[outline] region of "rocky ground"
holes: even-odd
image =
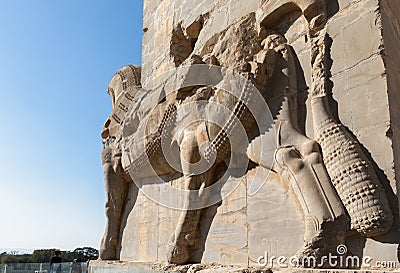
[[[381,273],[400,272],[398,269],[390,271],[374,270],[334,270],[302,269],[292,268],[280,269],[258,268],[244,266],[230,265],[222,265],[214,263],[208,264],[195,264],[179,266],[175,265],[158,263],[139,263],[111,261],[92,261],[90,273],[104,273],[102,268],[110,268],[121,269],[121,272],[126,273],[152,273],[150,272],[159,273],[318,273],[370,273],[377,272]],[[130,268],[133,272],[128,272]],[[110,272],[108,269],[106,272]],[[115,273],[120,273],[116,271]]]

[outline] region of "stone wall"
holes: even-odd
[[[400,41],[400,3],[397,1],[391,1],[387,0],[380,3],[382,18],[382,30],[384,45],[384,55],[383,55],[385,64],[389,106],[390,114],[390,129],[388,130],[386,135],[392,140],[392,144],[394,155],[395,176],[398,182],[400,175],[399,162],[400,140],[400,120],[399,116],[400,110],[400,95],[399,91],[400,77],[400,65],[398,61],[398,51],[397,47]],[[397,183],[397,191],[400,190],[399,186],[400,183]]]
[[[369,255],[375,260],[396,261],[396,250],[399,239],[398,207],[396,194],[399,189],[400,165],[399,159],[400,143],[400,96],[398,90],[400,84],[399,61],[397,48],[400,43],[400,3],[395,0],[329,0],[327,31],[332,41],[330,49],[332,92],[331,108],[336,116],[354,135],[364,147],[372,161],[379,177],[385,186],[389,201],[395,212],[395,224],[390,233],[374,239],[366,239],[357,235],[349,236],[346,242],[350,252],[358,256]],[[243,177],[229,179],[221,191],[234,191],[219,204],[208,208],[202,219],[201,236],[191,258],[193,262],[251,265],[257,265],[257,259],[267,251],[270,255],[291,257],[302,246],[304,229],[303,213],[291,187],[276,173],[267,175],[265,168],[257,179],[266,180],[261,190],[253,197],[248,196],[248,182],[255,174],[255,168]],[[277,7],[291,1],[255,0],[145,0],[144,4],[142,85],[145,87],[164,73],[174,68],[188,49],[191,53],[200,55],[214,35],[220,33],[244,16],[254,12],[260,19],[260,14],[271,12]],[[124,261],[157,262],[166,261],[166,245],[178,222],[179,212],[156,204],[131,185],[130,199],[120,243],[121,253],[120,259]],[[315,138],[308,89],[312,79],[311,54],[307,21],[304,17],[299,17],[288,27],[285,36],[295,51],[304,74],[304,85],[298,95],[300,129],[310,138]],[[171,47],[174,39],[182,39],[177,33],[177,28],[185,30],[190,42],[184,49]],[[170,178],[171,183],[179,184],[179,179]]]
[[[332,15],[328,23],[328,32],[333,39],[332,54],[333,63],[332,68],[333,93],[337,104],[339,119],[354,133],[371,153],[379,166],[385,173],[394,189],[395,187],[395,170],[399,170],[400,166],[395,164],[395,157],[392,146],[398,145],[391,132],[395,135],[398,130],[398,108],[400,104],[396,90],[399,75],[395,60],[398,35],[398,5],[396,1],[382,1],[381,8],[378,0],[354,1],[346,0],[328,1],[330,11]],[[175,67],[170,50],[170,43],[174,26],[181,22],[184,28],[192,24],[201,15],[208,14],[209,19],[202,30],[197,42],[195,50],[201,48],[208,39],[226,28],[235,21],[251,12],[255,12],[262,1],[258,0],[244,1],[237,0],[205,1],[195,0],[191,1],[165,0],[159,1],[145,1],[144,9],[143,66],[142,82],[144,86],[155,77]],[[311,80],[311,73],[310,50],[304,42],[307,31],[307,26],[300,23],[298,27],[292,27],[292,34],[288,35],[298,55],[304,70],[306,82],[309,84]],[[311,115],[307,114],[306,127],[307,134],[312,136],[312,128]],[[387,58],[382,57],[386,54]]]

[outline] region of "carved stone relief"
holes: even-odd
[[[287,0],[283,1],[262,1],[257,11],[249,14],[213,36],[201,46],[195,44],[210,15],[205,13],[185,29],[182,22],[173,29],[170,44],[170,53],[175,67],[202,65],[226,67],[238,73],[255,87],[269,107],[273,119],[270,126],[275,132],[273,160],[269,161],[263,155],[263,142],[270,141],[257,125],[254,114],[248,106],[252,96],[252,89],[245,85],[238,98],[218,87],[205,85],[179,87],[159,100],[153,109],[151,94],[163,95],[161,89],[146,90],[140,86],[140,67],[128,66],[118,71],[111,81],[109,88],[113,110],[102,131],[104,149],[102,155],[106,193],[106,208],[107,224],[100,251],[100,258],[106,260],[119,259],[120,242],[128,210],[134,207],[137,190],[132,190],[134,182],[141,187],[139,181],[152,179],[151,175],[147,176],[146,168],[150,168],[168,184],[178,180],[183,183],[178,187],[188,191],[184,198],[175,230],[171,232],[169,241],[165,246],[166,259],[172,264],[184,264],[193,262],[193,254],[198,248],[201,230],[210,208],[193,205],[211,198],[201,190],[210,187],[230,169],[228,162],[233,158],[246,157],[249,163],[245,174],[239,175],[239,179],[249,177],[256,167],[268,170],[281,179],[293,192],[302,211],[304,226],[303,247],[297,251],[298,258],[314,256],[317,260],[329,253],[335,253],[337,246],[345,243],[347,237],[356,232],[365,237],[373,237],[387,233],[393,226],[393,213],[384,188],[373,166],[374,162],[366,155],[359,141],[332,113],[329,81],[330,39],[326,31],[326,24],[329,17],[324,0]],[[314,137],[306,136],[299,112],[300,77],[304,77],[304,70],[300,65],[296,51],[286,36],[286,32],[300,17],[306,20],[308,32],[304,41],[311,50],[310,63],[312,80],[309,89],[314,132]],[[220,125],[205,121],[214,115],[217,120],[220,113],[207,113],[207,105],[220,104],[231,112]],[[234,139],[236,127],[243,128],[248,141],[247,147],[238,147]],[[205,106],[182,113],[178,110],[198,101],[205,101]],[[184,119],[191,115],[204,118],[184,125]],[[166,155],[163,146],[167,144],[172,155]],[[202,162],[207,166],[202,172],[197,171]],[[170,167],[170,156],[179,169]],[[146,134],[142,137],[138,133],[141,129]],[[130,149],[124,149],[127,142]]]

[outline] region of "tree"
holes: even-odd
[[[35,250],[31,256],[30,261],[32,263],[46,263],[50,262],[52,256],[54,256],[54,253],[55,249],[41,249],[39,250]]]
[[[51,259],[55,254],[56,249],[41,249],[33,251],[33,254],[18,254],[18,251],[13,251],[9,254],[5,252],[0,254],[0,264],[11,263],[49,263]],[[73,251],[61,251],[61,257],[63,262],[72,262],[73,259],[77,259],[83,262],[90,258],[97,259],[99,254],[98,250],[90,247],[80,247],[82,248],[77,248]]]
[[[97,259],[99,254],[99,252],[97,249],[90,247],[83,247],[79,248],[76,248],[72,253],[76,259],[80,259],[81,261],[85,261],[89,258],[93,258]]]

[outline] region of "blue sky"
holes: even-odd
[[[81,246],[98,247],[105,226],[104,205],[104,189],[100,157],[101,145],[100,130],[111,109],[110,100],[106,92],[109,80],[118,69],[127,64],[141,64],[142,14],[142,0],[1,0],[0,5],[0,117],[1,121],[0,140],[2,152],[0,156],[0,248],[59,248],[69,250]]]

